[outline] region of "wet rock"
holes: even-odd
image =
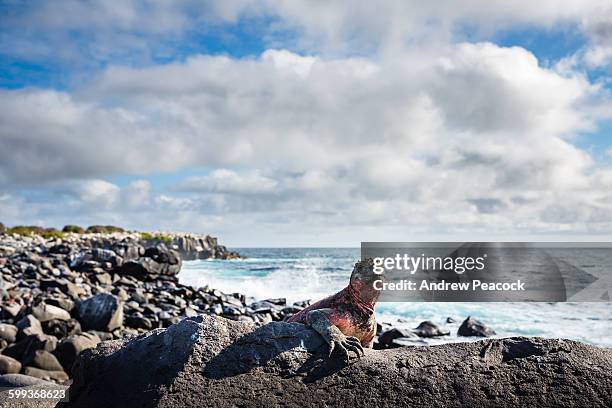
[[[495,331],[490,328],[483,323],[476,319],[469,317],[461,324],[458,330],[458,336],[470,336],[487,337],[495,335]]]
[[[449,335],[450,331],[440,327],[430,321],[424,321],[419,324],[418,327],[412,331],[420,337],[427,338],[441,336]]]
[[[16,326],[9,324],[4,323],[0,323],[0,339],[5,339],[8,343],[12,343],[16,341],[18,329]]]
[[[41,302],[36,306],[32,308],[32,315],[41,322],[46,322],[52,320],[67,320],[71,318],[70,314],[65,310],[59,307],[51,305]]]
[[[114,295],[102,293],[88,299],[76,303],[75,308],[78,318],[84,328],[89,329],[105,331],[111,331],[122,326],[123,322],[123,305]]]
[[[299,323],[274,322],[256,329],[253,324],[206,316],[184,320],[168,329],[153,331],[133,339],[108,342],[82,354],[74,367],[74,381],[70,388],[71,407],[142,406],[249,406],[287,406],[320,407],[325,400],[330,405],[353,407],[432,406],[524,406],[555,407],[559,406],[606,407],[612,396],[612,350],[564,340],[514,338],[423,347],[408,347],[389,350],[366,350],[365,356],[351,364],[327,357],[327,347],[319,334]]]
[[[21,363],[17,360],[11,357],[4,355],[0,355],[0,374],[15,374],[20,372],[22,367]]]
[[[448,317],[447,316],[446,323],[451,324],[451,323],[455,323],[457,321],[452,317]]]

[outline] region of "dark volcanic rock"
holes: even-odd
[[[379,349],[399,347],[393,343],[395,339],[401,338],[405,338],[416,337],[413,333],[407,330],[403,330],[398,328],[392,328],[381,333],[378,339],[378,343],[376,348],[381,348]]]
[[[62,340],[57,347],[54,353],[60,362],[66,372],[70,372],[73,364],[79,354],[85,350],[96,347],[96,345],[100,343],[100,338],[90,333],[81,333],[83,334],[74,335]]]
[[[423,321],[412,331],[420,337],[428,338],[433,337],[448,335],[450,334],[450,331],[440,327],[430,321]]]
[[[123,322],[123,305],[114,295],[103,293],[76,303],[75,308],[80,322],[85,329],[89,329],[105,331],[111,331],[122,326]]]
[[[70,388],[70,407],[136,406],[159,407],[187,407],[216,406],[224,407],[295,406],[318,407],[324,405],[340,407],[451,406],[472,406],[606,407],[612,399],[612,350],[565,340],[548,340],[536,338],[512,338],[424,347],[408,347],[389,350],[366,350],[365,356],[348,366],[339,359],[326,359],[328,347],[317,333],[298,323],[274,322],[256,329],[252,324],[208,316],[187,319],[165,330],[157,329],[134,339],[103,342],[97,349],[84,352],[74,367],[74,381]]]
[[[155,280],[163,277],[176,280],[176,276],[180,270],[180,266],[157,262],[151,258],[143,258],[145,257],[125,262],[121,267],[115,270],[118,274],[123,275],[132,276],[139,280],[145,281],[150,280]]]
[[[495,331],[486,326],[485,324],[475,319],[468,317],[461,325],[458,330],[458,336],[471,336],[488,337],[496,334]]]

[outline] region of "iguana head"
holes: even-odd
[[[374,282],[378,280],[384,280],[384,274],[378,274],[374,272],[374,261],[370,258],[356,263],[350,278],[349,286],[352,287],[361,301],[372,306],[375,304],[380,294],[380,290],[375,289]]]

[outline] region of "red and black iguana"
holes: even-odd
[[[380,294],[380,290],[376,290],[373,285],[376,280],[382,280],[382,275],[373,273],[373,259],[368,259],[355,264],[348,286],[334,295],[318,301],[290,317],[285,321],[302,323],[311,327],[321,335],[330,346],[329,355],[335,350],[339,351],[348,362],[350,351],[354,352],[358,358],[364,353],[363,347],[371,349],[376,331],[376,322],[374,314],[374,307]]]

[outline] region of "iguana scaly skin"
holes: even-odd
[[[345,360],[349,361],[349,352],[353,352],[359,357],[364,353],[363,347],[371,348],[376,330],[376,322],[374,314],[374,307],[381,292],[373,287],[374,281],[382,279],[382,275],[378,275],[373,272],[373,261],[369,259],[355,264],[348,286],[334,295],[316,302],[287,319],[288,322],[298,322],[308,325],[318,332],[330,346],[329,354],[336,350],[342,354]]]

